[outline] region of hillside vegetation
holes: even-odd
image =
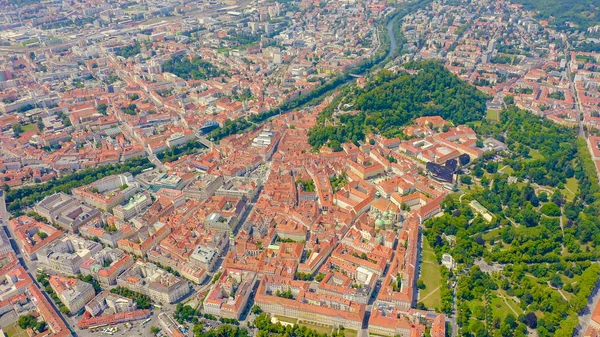
[[[594,0],[515,0],[515,2],[524,5],[526,9],[538,12],[538,18],[546,19],[560,30],[585,30],[600,23],[600,0]],[[566,24],[570,22],[578,26],[571,28]]]
[[[342,143],[349,141],[357,142],[364,139],[365,133],[374,132],[390,137],[401,135],[401,127],[420,116],[438,115],[457,124],[481,120],[485,113],[486,95],[457,77],[438,63],[433,61],[406,64],[406,69],[418,71],[412,75],[407,72],[394,73],[386,70],[379,72],[362,90],[356,89],[350,90],[344,97],[333,101],[331,105],[325,109],[319,119],[319,124],[310,131],[309,143],[316,148],[327,145],[335,149]],[[342,114],[336,119],[332,115],[340,103],[350,101],[351,109],[359,110],[358,114]]]

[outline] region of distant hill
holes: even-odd
[[[550,24],[561,30],[567,30],[571,31],[578,30],[585,30],[590,27],[600,24],[600,0],[514,0],[515,3],[523,4],[527,9],[537,11],[538,13],[538,18],[548,20]],[[576,25],[579,27],[569,27],[568,22]]]

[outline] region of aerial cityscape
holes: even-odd
[[[551,337],[600,337],[600,0],[0,0],[0,337],[132,336],[207,337]]]

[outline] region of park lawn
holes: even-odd
[[[487,110],[486,115],[486,119],[490,120],[491,121],[499,121],[499,117],[500,111],[496,110]]]
[[[577,178],[573,177],[572,178],[568,178],[565,187],[562,191],[568,201],[572,201],[574,199],[575,195],[579,193],[579,186]]]
[[[504,320],[506,316],[510,313],[516,317],[520,314],[523,313],[519,305],[501,289],[497,289],[499,290],[493,291],[492,290],[493,298],[491,301],[492,317],[498,317]],[[500,294],[504,295],[506,302],[501,298]],[[512,307],[517,313],[517,315],[514,314],[513,310],[509,309]],[[507,301],[509,305],[507,305]]]
[[[343,330],[344,334],[345,337],[355,337],[357,336],[357,332],[356,330],[348,329],[347,328]]]
[[[566,297],[568,301],[571,301],[574,296],[573,294],[562,289],[561,290],[562,294]]]
[[[423,237],[422,261],[420,278],[425,283],[426,287],[425,289],[419,291],[419,299],[428,308],[441,308],[441,292],[439,288],[442,283],[442,276],[440,270],[440,266],[437,261],[437,259],[433,250],[425,237]]]
[[[536,237],[542,235],[543,229],[539,228],[541,226],[533,227],[519,226],[521,227],[515,228],[515,233],[516,233],[524,238]]]
[[[34,124],[28,124],[23,126],[22,125],[22,129],[24,133],[31,132],[39,133],[39,131],[36,125]]]
[[[278,321],[287,323],[296,324],[298,320],[294,318],[286,317],[287,316],[274,315],[274,316]]]
[[[529,155],[532,157],[528,160],[533,160],[544,159],[544,157],[539,151],[534,149],[530,149]]]
[[[514,168],[513,170],[511,166],[506,165],[498,171],[508,175],[512,175],[514,172]]]
[[[482,237],[486,242],[490,242],[490,241],[499,239],[500,237],[500,231],[503,229],[499,228],[497,228],[483,234]]]
[[[26,330],[22,329],[18,326],[17,322],[15,322],[3,328],[2,328],[5,334],[9,337],[28,337]]]
[[[324,326],[314,324],[305,322],[301,322],[303,323],[298,323],[299,326],[304,326],[310,329],[316,330],[319,333],[327,334],[327,335],[331,334],[331,333],[333,329],[331,326],[324,327]]]

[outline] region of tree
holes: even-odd
[[[536,329],[537,327],[537,321],[538,323],[537,317],[534,312],[530,312],[525,315],[525,323],[528,327],[532,329]]]
[[[474,168],[473,173],[475,177],[480,178],[484,175],[484,173],[483,169],[479,166],[478,166]]]
[[[426,286],[423,280],[421,279],[420,278],[417,282],[417,287],[422,290],[426,288]]]
[[[150,329],[151,333],[155,335],[159,334],[157,333],[160,332],[160,328],[156,327],[157,326],[152,326]]]
[[[13,124],[12,127],[12,129],[14,133],[15,137],[19,137],[23,132],[23,130],[20,124]]]
[[[261,308],[256,304],[254,304],[251,309],[251,312],[256,315],[260,315],[263,312]]]
[[[217,282],[221,276],[222,274],[221,270],[220,272],[219,272],[215,274],[214,275],[211,282],[213,284]]]
[[[37,122],[36,120],[36,125],[39,131],[43,131],[44,129],[44,125],[43,121],[41,117],[38,117]]]
[[[490,182],[490,181],[488,177],[484,175],[483,178],[482,176],[480,182],[482,186],[488,186]]]
[[[291,290],[292,289],[288,289],[283,291],[277,290],[275,294],[278,297],[289,299],[293,299],[293,294]]]
[[[47,323],[43,321],[41,321],[37,323],[36,329],[38,332],[42,332],[46,330],[47,328]]]
[[[552,286],[556,288],[561,288],[563,284],[561,277],[557,274],[555,274],[551,276],[549,281]]]
[[[33,328],[37,326],[37,322],[36,318],[32,315],[31,314],[27,314],[27,315],[20,316],[17,323],[21,329]]]
[[[561,206],[564,202],[564,197],[560,191],[561,190],[556,190],[552,196],[551,200],[556,204],[559,206]]]
[[[197,317],[200,313],[195,309],[189,305],[184,305],[180,303],[176,305],[176,309],[174,313],[174,318],[182,325],[185,321],[190,322],[197,321]]]
[[[469,185],[472,184],[472,180],[471,176],[467,175],[461,175],[460,178],[461,183]]]
[[[512,313],[508,313],[505,319],[505,324],[506,324],[513,329],[518,325],[518,323],[515,317]]]
[[[561,211],[560,207],[554,202],[550,202],[543,205],[540,210],[542,213],[548,216],[559,216],[561,215]]]
[[[107,114],[107,104],[103,103],[102,103],[97,106],[97,111],[101,114],[106,116]]]
[[[507,96],[504,96],[503,100],[506,105],[510,105],[514,104],[514,96],[510,95],[505,95]]]

